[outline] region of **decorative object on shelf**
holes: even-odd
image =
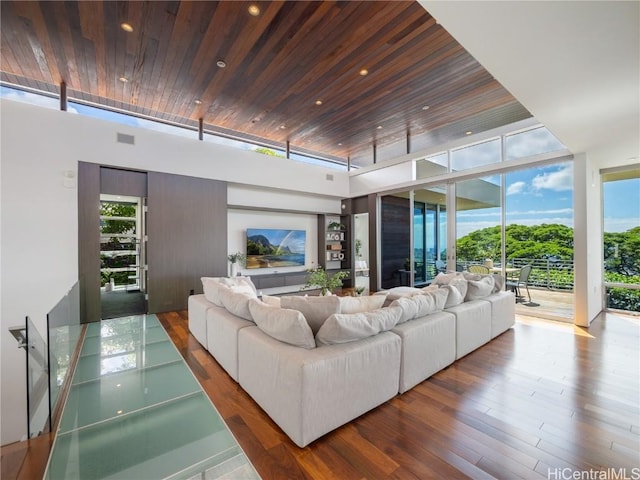
[[[340,223],[340,222],[333,221],[329,223],[327,228],[330,230],[343,230],[345,229],[345,225]]]
[[[365,290],[365,287],[361,286],[359,286],[355,288],[356,297],[357,296],[361,296]]]
[[[333,274],[329,273],[321,267],[319,266],[315,268],[307,270],[308,274],[306,283],[304,288],[315,287],[319,287],[321,290],[321,295],[326,295],[337,288],[342,287],[343,283],[343,279],[349,276],[349,271],[339,271]]]
[[[238,275],[238,269],[240,264],[244,264],[246,257],[243,253],[238,251],[238,252],[228,255],[228,259],[231,265],[230,272],[230,277],[234,277]]]

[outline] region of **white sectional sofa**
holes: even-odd
[[[189,327],[192,334],[298,446],[303,447],[323,435],[413,387],[510,328],[515,323],[515,296],[502,290],[503,283],[491,275],[449,274],[436,277],[432,286],[422,289],[403,287],[365,297],[257,297],[253,283],[246,277],[224,278],[203,278],[204,294],[189,297]]]

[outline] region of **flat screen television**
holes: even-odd
[[[246,269],[305,266],[305,254],[306,230],[268,229],[249,228],[246,231],[247,244],[246,253]]]

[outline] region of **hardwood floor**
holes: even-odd
[[[605,478],[601,476],[570,477],[574,472],[611,470],[606,478],[638,478],[640,474],[640,318],[610,314],[597,318],[588,330],[571,325],[519,316],[514,328],[407,392],[301,449],[294,445],[188,332],[187,311],[158,314],[170,336],[227,423],[258,472],[265,479],[329,479],[520,478]],[[33,464],[29,468],[30,475],[10,475],[5,461],[13,450],[9,446],[2,449],[3,464],[2,478],[35,478]],[[614,476],[623,467],[628,477]],[[39,463],[27,457],[26,464]]]
[[[576,471],[626,468],[629,475],[640,466],[639,351],[639,318],[609,314],[596,320],[588,330],[571,325],[519,316],[517,325],[511,330],[405,393],[301,449],[294,445],[188,332],[186,311],[159,315],[160,319],[263,479],[302,478],[376,479],[381,478],[561,478],[558,469],[567,468]]]

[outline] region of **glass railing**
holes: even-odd
[[[50,415],[48,371],[48,358],[47,343],[40,334],[30,317],[26,317],[26,322],[27,384],[28,439],[50,431]]]
[[[47,323],[49,342],[48,357],[50,366],[49,372],[50,405],[53,419],[57,418],[60,407],[60,393],[68,380],[81,336],[82,328],[80,320],[79,295],[79,284],[76,282],[66,295],[59,301],[47,315]]]

